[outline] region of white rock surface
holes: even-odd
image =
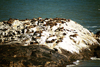
[[[79,24],[74,21],[73,21],[69,19],[58,18],[50,19],[52,18],[48,19],[45,19],[40,18],[36,19],[28,20],[21,21],[23,20],[14,20],[13,22],[11,18],[10,21],[0,22],[0,38],[1,44],[6,43],[6,44],[11,43],[15,43],[17,42],[22,43],[25,45],[23,46],[34,45],[45,45],[51,48],[51,49],[56,48],[57,48],[59,52],[61,52],[61,48],[71,52],[72,53],[78,53],[84,48],[89,49],[89,46],[92,45],[98,44],[97,40],[94,38],[94,34]]]

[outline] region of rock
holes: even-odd
[[[100,32],[99,30],[96,34],[97,37],[100,37]]]
[[[66,66],[66,64],[69,64],[68,60],[67,62],[68,58],[62,55],[57,52],[56,52],[53,50],[52,50],[45,46],[40,46],[36,45],[30,46],[24,47],[26,46],[19,46],[16,44],[17,45],[11,44],[13,45],[9,44],[11,45],[6,45],[6,46],[4,45],[0,46],[1,50],[0,48],[0,67],[6,66],[4,67],[8,66],[11,67],[13,66],[20,67],[18,66],[25,67],[38,66],[36,67],[40,66],[44,67],[48,67],[53,66],[51,67],[60,66]],[[52,53],[49,52],[52,51]]]
[[[18,66],[23,67],[28,67],[35,66],[33,67],[37,66],[36,67],[42,66],[40,67],[66,67],[66,65],[71,64],[73,64],[71,63],[77,60],[88,60],[91,58],[89,57],[95,56],[99,55],[97,56],[100,57],[100,45],[98,50],[97,48],[99,47],[95,46],[95,49],[93,45],[90,49],[93,51],[89,51],[88,49],[82,50],[83,51],[79,54],[75,53],[73,54],[70,52],[63,49],[61,49],[62,53],[62,54],[58,52],[55,50],[49,49],[49,47],[45,46],[38,45],[26,46],[22,46],[22,44],[16,43],[17,44],[4,45],[0,45],[0,67],[14,67],[12,66],[20,67]],[[97,53],[98,53],[97,55],[93,55]]]
[[[95,48],[94,55],[98,58],[100,58],[100,46],[97,46],[97,48]],[[96,35],[96,39],[100,44],[100,31],[99,31],[94,35]]]
[[[100,43],[100,32],[99,30],[96,34],[96,38],[99,43]]]
[[[94,34],[79,24],[75,22],[70,19],[58,18],[49,18],[43,19],[40,17],[36,19],[35,18],[31,19],[22,20],[14,19],[9,19],[9,20],[4,22],[0,22],[0,45],[1,49],[0,50],[1,52],[0,56],[0,60],[3,60],[1,61],[0,62],[1,66],[19,66],[17,65],[25,67],[26,66],[43,66],[47,67],[52,66],[52,67],[59,66],[65,66],[68,64],[72,63],[73,61],[80,60],[87,60],[91,58],[89,57],[97,56],[95,57],[100,57],[99,52],[100,52],[99,47],[100,49],[99,41],[98,32],[97,35]],[[5,63],[2,62],[6,61],[5,62]]]

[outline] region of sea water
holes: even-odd
[[[100,31],[100,0],[0,0],[0,21],[4,21],[10,19],[8,18],[24,19],[28,18],[29,19],[41,17],[44,19],[45,18],[57,18],[55,17],[62,18],[71,19],[82,25],[86,28],[90,30],[91,32],[96,33],[98,31]],[[96,66],[100,66],[100,60],[86,60],[88,61],[83,61],[79,62],[79,65],[76,65],[77,67],[81,65],[86,66],[91,66],[91,65],[95,67]]]
[[[91,60],[78,60],[72,63],[74,64],[71,65],[66,65],[66,67],[100,67],[100,58],[92,57]]]

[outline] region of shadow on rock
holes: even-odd
[[[68,58],[64,56],[53,50],[52,50],[45,46],[40,46],[36,45],[30,46],[16,46],[12,45],[14,46],[8,45],[0,45],[0,49],[1,47],[0,52],[0,67],[12,67],[10,66],[19,67],[32,67],[30,66],[39,67],[51,67],[49,66],[53,67],[66,66],[66,64],[69,64]]]

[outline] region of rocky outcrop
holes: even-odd
[[[69,59],[68,58],[64,56],[53,50],[52,50],[45,46],[40,46],[36,45],[30,46],[24,47],[26,46],[19,46],[18,44],[15,45],[18,45],[18,46],[14,47],[16,46],[13,44],[11,45],[6,45],[6,46],[4,45],[0,46],[1,50],[0,48],[0,67],[54,67],[61,66],[65,66],[70,63],[68,61]]]
[[[1,59],[0,64],[2,66],[14,66],[14,65],[18,67],[18,65],[21,66],[25,67],[30,66],[28,67],[35,66],[41,66],[45,67],[49,66],[54,67],[65,66],[68,64],[72,63],[73,61],[80,60],[87,60],[91,58],[89,57],[95,56],[100,57],[99,48],[100,48],[99,43],[97,40],[96,34],[95,36],[92,32],[91,32],[79,24],[69,19],[59,18],[50,18],[42,19],[40,16],[39,18],[35,19],[37,18],[23,20],[13,19],[10,18],[8,21],[0,22],[0,48],[1,46],[0,53],[0,61]],[[6,63],[3,63],[4,62]]]
[[[100,43],[100,32],[99,30],[96,34],[96,38],[99,43]]]
[[[95,48],[95,52],[93,53],[97,56],[96,57],[100,58],[100,46],[97,46],[97,48]],[[99,31],[94,35],[96,35],[96,39],[100,44],[100,31]]]

